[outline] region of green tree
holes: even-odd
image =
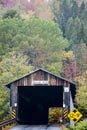
[[[68,39],[72,45],[81,43],[82,41],[82,37],[79,38],[80,34],[81,36],[81,30],[82,32],[81,27],[81,22],[79,18],[77,17],[74,19],[71,17],[68,21],[66,25],[65,35]]]
[[[67,22],[66,27],[65,31],[66,29],[65,34],[65,35],[69,41],[71,38],[73,25],[74,23],[72,22],[74,22],[72,17],[70,17]]]
[[[2,51],[1,50],[0,54],[3,55],[9,52],[12,48],[17,46],[16,42],[17,44],[17,40],[15,40],[16,35],[20,32],[16,32],[19,30],[20,23],[21,25],[21,20],[15,18],[13,19],[6,19],[0,20],[0,35],[1,33],[0,38],[0,47]]]
[[[78,16],[79,8],[77,2],[74,0],[72,1],[71,14],[72,18],[74,19]]]
[[[80,6],[79,9],[79,15],[81,16],[85,10],[85,2],[83,1]]]
[[[28,55],[29,62],[33,64],[34,66],[39,67],[46,67],[46,65],[51,63],[54,62],[58,62],[58,58],[59,56],[57,56],[58,54],[60,52],[69,46],[69,44],[67,40],[63,38],[62,33],[59,28],[58,25],[51,21],[47,21],[39,19],[35,19],[35,18],[33,19],[29,19],[31,20],[24,21],[24,26],[21,28],[24,30],[23,37],[25,38],[23,39],[20,47],[23,52]],[[55,58],[52,59],[52,56],[55,57]],[[54,59],[56,60],[53,61],[53,59]],[[56,59],[56,56],[58,57]],[[23,41],[24,40],[24,43]]]
[[[53,5],[54,7],[53,8],[53,12],[55,17],[54,17],[56,22],[60,25],[61,30],[63,31],[63,35],[65,36],[65,30],[66,24],[68,20],[70,17],[75,17],[73,15],[77,14],[76,11],[77,11],[76,8],[76,4],[71,0],[64,0],[60,2],[57,2],[57,0],[55,0],[58,5],[59,3],[59,9],[58,11],[55,7],[55,5]],[[75,7],[75,11],[74,9]]]
[[[72,39],[70,40],[72,44],[75,44],[83,42],[87,43],[87,16],[86,18],[87,14],[86,16],[87,11],[85,2],[83,1],[80,6],[79,6],[77,1],[71,0],[64,0],[60,2],[59,0],[57,3],[57,0],[55,0],[57,5],[55,7],[55,3],[53,6],[54,6],[52,9],[54,14],[54,18],[55,22],[57,22],[63,33],[63,36],[67,38],[68,39]],[[56,7],[58,4],[59,8],[57,9]],[[78,27],[79,25],[79,29]]]
[[[38,18],[33,18],[25,20],[14,18],[12,19],[5,19],[0,21],[0,28],[1,34],[0,39],[1,47],[0,47],[2,51],[1,52],[2,54],[0,55],[3,55],[9,52],[10,51],[14,50],[25,53],[24,54],[24,55],[28,55],[28,62],[34,66],[39,67],[46,67],[46,64],[50,64],[50,62],[53,62],[51,56],[55,54],[53,53],[58,53],[60,52],[69,46],[69,44],[67,40],[63,38],[62,33],[57,24],[50,20],[46,21],[47,20],[42,20]],[[57,62],[59,61],[55,58],[56,60],[54,61]]]
[[[6,83],[10,82],[10,81],[18,78],[26,74],[27,73],[28,73],[34,68],[30,65],[26,65],[26,57],[21,54],[19,54],[15,52],[10,52],[4,56],[3,55],[3,59],[0,63],[0,121],[7,119],[10,117],[9,109],[10,105],[9,106],[10,98],[10,90],[5,87]]]
[[[87,69],[87,48],[86,44],[82,43],[81,43],[77,49],[76,52],[77,50],[76,54],[77,52],[76,58],[78,65],[78,69],[80,74],[82,75]],[[80,57],[80,58],[79,59],[79,57]]]
[[[0,122],[4,120],[9,118],[9,106],[10,108],[9,102],[10,98],[9,97],[9,90],[5,89],[7,88],[1,87],[1,82],[0,84]]]
[[[71,9],[70,11],[71,4],[71,0],[64,0],[60,5],[59,11],[57,12],[59,12],[58,14],[55,10],[56,13],[54,15],[56,14],[56,18],[58,23],[59,23],[60,27],[63,32],[63,33],[65,37],[65,29],[67,21],[71,14]],[[66,12],[67,12],[67,13],[66,14]]]
[[[16,10],[14,10],[10,9],[12,10],[7,10],[7,12],[3,14],[2,18],[10,18],[19,17],[19,15]]]

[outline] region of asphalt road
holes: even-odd
[[[36,126],[22,125],[17,125],[19,126],[14,126],[16,127],[9,129],[12,130],[63,130],[57,125],[50,126],[42,125]]]

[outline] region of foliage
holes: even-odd
[[[36,17],[39,17],[43,19],[52,19],[53,17],[52,12],[50,6],[50,4],[53,2],[49,1],[48,2],[44,0],[32,0],[34,1],[30,0],[31,1],[27,0],[0,0],[0,5],[2,9],[0,10],[0,14],[2,17],[4,13],[6,18],[8,16],[6,15],[9,10],[16,10],[17,12],[17,16],[15,17],[19,17],[22,16],[23,18],[27,18],[29,15],[29,18],[31,14]],[[10,14],[11,16],[11,13]]]
[[[63,68],[62,63],[61,61],[59,62],[55,62],[48,65],[47,66],[47,70],[54,73],[55,74],[59,74],[59,75],[63,73],[63,71],[62,66]]]
[[[78,77],[76,80],[78,84],[78,87],[76,97],[76,101],[79,107],[79,109],[87,111],[87,101],[86,103],[87,99],[87,86],[86,82],[87,76],[87,70],[84,74],[83,72],[83,75]],[[83,112],[83,114],[84,114],[84,113]],[[85,116],[86,116],[86,115],[85,114]]]
[[[20,14],[20,16],[22,19],[26,19],[33,18],[35,14],[35,12],[31,10],[29,12],[28,10],[26,14],[26,12]]]
[[[3,13],[3,18],[10,18],[19,17],[19,16],[16,10],[14,10],[10,9],[12,10],[7,10],[7,11],[4,15]]]
[[[9,105],[10,107],[9,102],[10,98],[9,97],[9,89],[8,91],[5,87],[1,87],[0,85],[0,122],[4,120],[9,118]]]
[[[71,47],[72,51],[73,49],[74,57],[67,58],[67,60],[63,61],[64,69],[64,75],[67,79],[74,80],[76,79],[78,83],[78,84],[82,84],[80,83],[82,82],[86,85],[80,85],[78,88],[77,93],[76,99],[80,109],[82,110],[85,115],[86,113],[86,106],[87,106],[86,102],[87,98],[86,89],[87,85],[86,84],[86,78],[84,78],[84,76],[86,77],[87,64],[86,59],[87,61],[87,53],[86,55],[87,49],[87,34],[86,28],[87,22],[86,24],[87,19],[86,14],[87,9],[86,8],[86,3],[85,5],[84,0],[78,7],[78,3],[77,5],[76,1],[73,2],[69,0],[64,0],[60,2],[60,6],[59,11],[53,9],[55,17],[55,21],[59,24],[61,29],[63,32],[63,36],[67,38],[70,42]],[[84,83],[83,80],[80,79],[84,79]],[[54,9],[56,9],[55,7]],[[79,82],[78,80],[79,78]]]
[[[59,2],[56,0],[56,3],[61,6],[59,6],[59,10],[57,10],[54,4],[53,12],[55,17],[54,17],[56,22],[60,25],[60,27],[63,32],[63,36],[67,38],[70,42],[70,44],[78,44],[82,42],[85,42],[87,45],[87,31],[85,29],[87,24],[86,20],[87,22],[86,12],[87,14],[86,3],[85,5],[84,0],[81,4],[80,6],[77,2],[78,1],[70,0],[64,0],[60,2]]]
[[[75,57],[74,56],[73,51],[71,51],[65,52],[64,50],[63,55],[64,58],[63,63],[63,73],[65,78],[69,80],[74,81],[75,77],[77,77],[79,72],[78,73],[78,68]]]
[[[15,18],[13,19],[6,19],[0,20],[0,35],[1,33],[0,38],[0,50],[1,48],[0,54],[1,56],[7,53],[11,50],[13,50],[11,49],[17,45],[15,39],[16,35],[18,34],[17,31],[18,29],[19,31],[19,27],[21,23],[21,20],[19,20]]]
[[[19,51],[21,50],[24,54],[28,55],[29,63],[30,63],[34,66],[38,67],[42,67],[48,63],[52,62],[52,61],[52,57],[54,57],[56,59],[53,62],[57,63],[56,62],[59,60],[57,59],[56,58],[58,58],[57,53],[61,53],[62,51],[63,50],[68,47],[69,44],[67,40],[62,37],[62,33],[57,25],[53,22],[49,20],[47,21],[36,18],[34,18],[27,20],[18,19],[14,18],[15,19],[5,19],[0,21],[0,29],[2,33],[1,34],[0,39],[1,47],[0,45],[1,51],[1,55],[2,55],[10,51],[13,47]],[[13,25],[14,23],[14,27]]]
[[[74,19],[71,17],[70,17],[67,22],[66,24],[65,31],[65,37],[67,37],[70,41],[71,44],[76,44],[74,43],[79,44],[80,43],[82,39],[79,38],[84,38],[82,37],[83,36],[79,37],[82,30],[81,29],[81,25],[82,27],[80,19],[77,17]]]
[[[9,52],[7,55],[3,56],[3,59],[0,63],[0,74],[1,72],[0,81],[2,85],[5,85],[7,81],[8,82],[9,82],[14,79],[15,76],[15,80],[16,79],[29,72],[33,69],[33,67],[29,65],[27,65],[26,56],[22,56],[24,55],[20,53],[21,54],[14,52]],[[9,74],[9,78],[8,76]]]
[[[23,56],[23,55],[15,53],[16,52],[9,52],[7,55],[3,56],[3,60],[0,63],[0,120],[8,119],[10,115],[9,112],[9,103],[10,97],[9,99],[10,93],[11,92],[7,89],[6,89],[5,85],[6,83],[11,81],[12,80],[16,79],[31,71],[33,68],[32,66],[26,65],[26,57]]]
[[[49,118],[48,116],[49,120],[50,125],[51,124],[55,123],[59,123],[60,121],[60,117],[62,114],[62,109],[60,108],[50,108],[49,111]]]
[[[80,121],[80,122],[75,125],[77,126],[66,128],[66,130],[87,130],[87,120],[83,120],[85,121]]]
[[[18,37],[20,39],[20,43],[19,48],[20,49],[22,50],[24,54],[26,54],[29,58],[28,57],[29,61],[27,61],[33,65],[33,66],[38,67],[46,67],[47,69],[46,64],[50,64],[50,63],[54,62],[56,63],[57,61],[61,62],[58,60],[58,56],[59,58],[60,59],[59,55],[56,55],[60,53],[61,53],[63,49],[68,47],[68,45],[69,45],[67,40],[62,37],[62,34],[60,30],[57,25],[56,23],[55,25],[55,23],[51,21],[47,21],[36,18],[36,19],[34,18],[29,20],[24,20],[22,24],[24,25],[20,27],[22,28],[21,29],[22,33],[17,35],[16,34],[16,38]],[[16,41],[17,43],[17,40]]]
[[[78,69],[80,73],[80,75],[86,74],[85,73],[87,69],[87,47],[85,43],[82,43],[77,47],[76,52],[76,60],[78,65]],[[79,59],[79,57],[80,57],[80,58]]]

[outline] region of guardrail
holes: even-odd
[[[14,124],[15,120],[16,119],[9,119],[7,120],[6,120],[2,122],[0,122],[0,130],[2,130],[2,127],[6,127],[4,126]]]

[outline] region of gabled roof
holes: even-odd
[[[76,84],[60,76],[54,74],[42,68],[39,68],[35,70],[17,79],[12,81],[12,82],[7,83],[6,86],[6,87],[10,87],[11,84],[24,78],[32,74],[37,72],[38,71],[42,71],[50,74],[51,75],[52,75],[62,80],[69,82],[69,83],[74,85]]]

